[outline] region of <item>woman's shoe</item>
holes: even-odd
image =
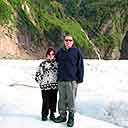
[[[47,116],[42,116],[42,121],[47,121],[48,120]]]
[[[53,121],[56,123],[66,122],[66,117],[63,117],[59,116]]]
[[[54,114],[50,114],[50,120],[55,121],[55,119],[56,119]]]

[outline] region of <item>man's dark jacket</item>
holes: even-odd
[[[59,49],[57,53],[56,59],[58,64],[58,73],[57,75],[58,81],[71,81],[76,80],[77,82],[78,83],[83,82],[84,68],[83,59],[79,49],[78,48],[74,48],[74,47],[69,49],[61,48]]]

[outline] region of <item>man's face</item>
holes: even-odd
[[[70,36],[66,36],[64,39],[64,44],[67,49],[71,48],[72,47],[74,42],[73,43],[73,38]]]

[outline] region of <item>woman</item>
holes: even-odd
[[[39,68],[37,72],[36,71],[36,75],[35,79],[39,84],[41,89],[42,99],[43,100],[42,107],[42,121],[45,121],[49,118],[47,118],[49,114],[49,110],[50,112],[50,120],[54,121],[55,117],[55,115],[54,115],[56,111],[57,97],[57,81],[56,83],[57,77],[57,64],[55,56],[56,56],[56,52],[55,49],[51,48],[49,48],[46,53],[46,58],[39,66]]]

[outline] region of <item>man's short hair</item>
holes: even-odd
[[[71,36],[72,38],[72,35],[68,32],[67,31],[64,35],[64,39],[66,36]]]

